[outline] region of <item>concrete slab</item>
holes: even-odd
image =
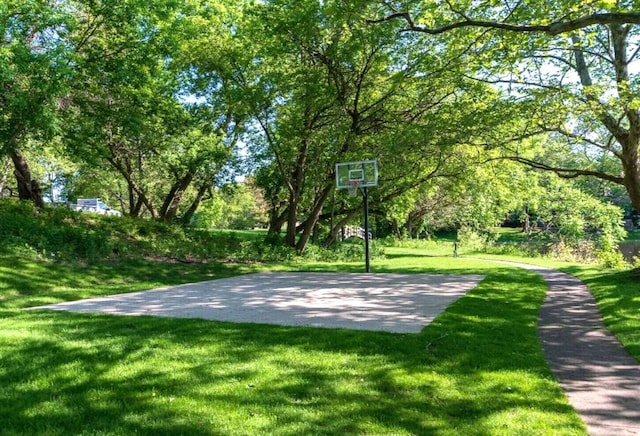
[[[476,275],[390,274],[317,273],[259,273],[197,283],[43,306],[32,309],[43,309],[124,315],[144,315],[186,318],[198,318],[222,321],[273,324],[291,326],[304,326],[412,333],[419,332],[450,304],[478,285],[484,276]]]

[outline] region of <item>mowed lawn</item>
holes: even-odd
[[[428,256],[414,250],[396,250],[386,259],[372,262],[374,272],[483,274],[487,277],[478,287],[452,305],[420,334],[406,334],[229,323],[180,319],[79,314],[23,310],[29,306],[265,270],[362,271],[362,262],[343,264],[311,264],[234,266],[230,264],[187,265],[141,262],[107,266],[79,268],[49,263],[36,263],[0,256],[0,435],[48,434],[53,435],[88,434],[321,435],[363,434],[382,435],[584,435],[586,429],[555,382],[544,359],[536,335],[536,319],[546,291],[545,283],[536,275],[520,269],[458,258]]]

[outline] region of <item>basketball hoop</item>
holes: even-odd
[[[349,196],[353,198],[354,197],[356,197],[359,188],[361,183],[361,180],[355,179],[357,180],[350,180],[346,183],[349,185],[348,188]]]
[[[350,197],[356,197],[359,188],[361,188],[363,195],[364,217],[365,265],[365,270],[368,274],[370,270],[369,224],[368,189],[378,185],[378,174],[377,159],[360,161],[335,163],[336,188],[348,190]]]

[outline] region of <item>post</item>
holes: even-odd
[[[368,188],[363,186],[364,212],[364,228],[365,250],[365,269],[366,273],[370,273],[370,251],[369,230],[369,226],[368,195]]]

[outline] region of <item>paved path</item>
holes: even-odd
[[[573,276],[552,269],[524,264],[513,264],[540,274],[548,284],[549,290],[539,316],[538,333],[545,355],[555,376],[567,395],[571,404],[575,408],[587,425],[589,435],[604,436],[640,435],[640,365],[604,326],[594,298],[586,286]]]

